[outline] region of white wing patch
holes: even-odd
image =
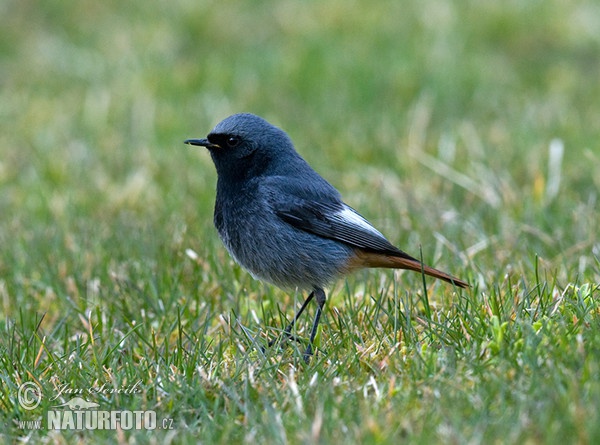
[[[336,217],[348,224],[356,226],[377,236],[385,239],[385,237],[364,218],[350,207],[344,205],[344,207],[341,211],[336,214]]]

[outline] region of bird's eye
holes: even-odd
[[[227,145],[232,148],[238,146],[241,141],[242,140],[238,137],[232,136],[227,139]]]

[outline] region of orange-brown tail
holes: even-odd
[[[355,258],[350,262],[349,267],[350,270],[358,268],[368,267],[373,268],[381,267],[385,268],[404,269],[422,273],[453,284],[458,287],[463,288],[467,288],[471,286],[466,282],[441,271],[423,264],[417,260],[410,257],[402,257],[361,250],[357,249]]]

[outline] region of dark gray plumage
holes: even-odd
[[[311,333],[311,345],[314,338],[325,299],[324,287],[339,276],[361,267],[385,267],[411,269],[449,282],[459,287],[468,287],[467,283],[423,264],[394,246],[364,218],[343,202],[339,192],[311,168],[297,152],[286,133],[259,117],[251,114],[236,114],[221,121],[205,139],[189,139],[186,143],[205,147],[209,150],[218,174],[214,222],[222,241],[234,259],[254,276],[284,288],[296,288],[313,290],[285,332],[289,335],[295,322],[314,295],[319,305]],[[307,359],[313,353],[310,344],[305,355]]]

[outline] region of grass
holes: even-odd
[[[208,443],[486,443],[596,443],[600,437],[600,246],[598,239],[600,97],[600,11],[594,2],[345,2],[321,2],[117,2],[5,2],[0,30],[0,310],[0,435],[5,442]],[[211,224],[216,174],[207,154],[183,145],[184,138],[204,136],[219,119],[238,111],[255,111],[288,131],[302,155],[394,243],[427,262],[473,283],[473,289],[461,292],[411,273],[368,270],[339,281],[331,290],[318,340],[318,355],[307,365],[302,360],[302,343],[260,350],[285,327],[303,298],[255,281],[229,259]],[[55,430],[22,428],[19,422],[44,419],[52,407],[70,400],[78,389],[101,410],[152,410],[173,429]],[[26,411],[18,402],[18,388],[24,382],[37,382],[43,394],[39,407]],[[314,309],[298,324],[300,338],[307,338]]]

